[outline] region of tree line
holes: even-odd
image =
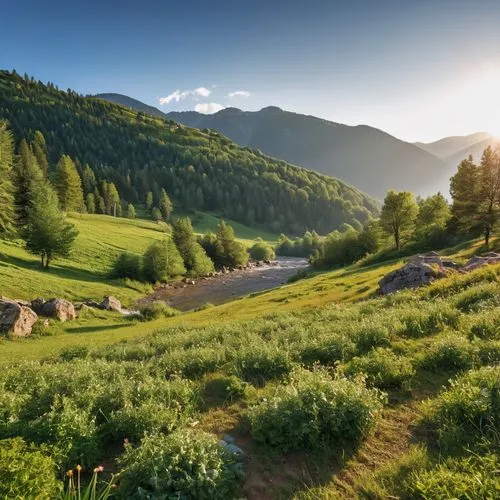
[[[480,162],[476,163],[471,156],[461,162],[456,173],[450,180],[451,205],[441,193],[424,198],[417,198],[410,192],[401,192],[389,191],[386,196],[379,217],[366,222],[361,230],[345,224],[323,238],[314,233],[306,232],[303,237],[292,240],[285,235],[281,235],[276,248],[277,254],[293,256],[309,256],[312,264],[318,267],[330,267],[350,264],[366,256],[383,250],[390,251],[391,246],[396,253],[406,250],[415,252],[448,246],[466,238],[482,236],[485,246],[489,245],[492,236],[500,224],[500,153],[488,146],[484,151]]]
[[[138,205],[149,204],[152,196],[155,204],[149,208],[153,217],[166,216],[159,203],[163,192],[185,211],[210,211],[251,226],[259,225],[273,231],[299,234],[312,229],[324,234],[347,223],[359,230],[370,217],[378,214],[379,206],[374,199],[335,179],[303,169],[269,157],[258,151],[238,146],[222,135],[212,130],[195,130],[94,98],[85,98],[70,90],[64,93],[51,84],[46,85],[13,72],[0,71],[0,117],[10,123],[17,143],[24,137],[32,144],[39,132],[44,138],[48,164],[40,166],[44,170],[57,163],[64,154],[72,159],[81,177],[85,205],[88,212],[109,213],[111,209],[131,216]],[[122,203],[111,200],[116,194],[102,183],[113,183]]]

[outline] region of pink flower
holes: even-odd
[[[94,469],[94,473],[104,472],[102,471],[104,471],[104,467],[101,465],[99,466]]]

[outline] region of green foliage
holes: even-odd
[[[453,334],[447,334],[433,341],[420,360],[420,364],[423,368],[436,371],[441,370],[461,370],[471,368],[473,364],[475,351],[473,346],[464,336]]]
[[[454,302],[456,307],[463,312],[478,312],[482,310],[500,306],[500,286],[496,283],[490,283],[468,290],[466,290],[456,295]]]
[[[436,334],[442,331],[447,327],[454,329],[459,327],[461,316],[460,311],[442,301],[437,301],[436,303],[420,307],[416,310],[414,308],[409,312],[403,314],[401,318],[402,327],[400,332],[404,337],[413,338],[420,338]]]
[[[291,384],[279,388],[276,396],[264,401],[250,409],[248,414],[251,423],[253,439],[284,451],[295,449],[328,446],[349,447],[357,444],[373,427],[376,415],[382,406],[381,395],[375,390],[367,389],[362,381],[352,381],[345,379],[332,379],[323,372],[309,372],[301,370],[294,373]]]
[[[356,375],[361,373],[366,375],[366,379],[368,384],[382,389],[397,388],[408,384],[415,374],[415,370],[410,359],[406,357],[396,355],[392,350],[383,348],[378,348],[361,357],[355,357],[347,364],[343,370],[344,373],[350,376]]]
[[[469,339],[472,339],[476,337],[483,340],[500,340],[500,309],[494,309],[490,310],[486,310],[479,313],[471,318],[471,324],[469,332]]]
[[[129,203],[127,206],[127,218],[132,219],[136,218],[136,211],[134,205],[133,205]]]
[[[419,238],[428,236],[428,235],[437,230],[444,230],[451,216],[450,207],[445,197],[440,192],[435,195],[423,199],[419,199],[418,202],[419,209],[416,221],[416,232]]]
[[[112,277],[121,278],[128,278],[136,280],[140,280],[142,277],[142,264],[140,256],[127,252],[121,252],[118,256],[115,262],[111,273]]]
[[[99,183],[104,180],[113,182],[126,202],[136,204],[146,199],[147,192],[153,192],[157,205],[163,188],[183,209],[221,213],[229,219],[251,225],[264,225],[274,232],[286,231],[297,235],[312,227],[323,234],[335,229],[345,222],[352,225],[363,223],[378,211],[378,202],[336,179],[312,172],[266,156],[260,152],[238,146],[216,131],[202,131],[180,126],[174,122],[138,113],[126,108],[94,98],[80,96],[73,91],[63,92],[50,85],[24,79],[13,73],[2,71],[0,75],[0,118],[8,120],[17,139],[30,136],[30,131],[38,129],[45,135],[47,153],[50,161],[54,162],[64,154],[92,167]],[[99,211],[100,200],[95,201]]]
[[[192,228],[191,221],[187,216],[176,220],[173,224],[173,231],[172,236],[176,246],[182,258],[188,274],[193,277],[204,276],[214,271],[214,264],[208,256],[203,248],[197,241]]]
[[[235,267],[246,264],[248,260],[248,254],[244,245],[236,241],[233,228],[222,220],[217,226],[215,249],[215,257],[214,262],[217,267]]]
[[[317,339],[309,339],[302,345],[298,346],[298,356],[301,362],[309,366],[318,363],[325,366],[334,366],[337,362],[349,359],[354,355],[356,348],[352,338],[348,336],[339,334],[334,334],[321,337]]]
[[[274,259],[275,255],[273,248],[267,243],[261,240],[255,242],[249,250],[250,257],[255,261],[269,261]]]
[[[207,433],[183,430],[169,436],[153,435],[145,437],[138,448],[128,446],[120,460],[120,465],[124,468],[120,482],[120,492],[123,497],[133,499],[138,498],[167,496],[171,498],[202,498],[225,499],[237,498],[243,475],[241,466],[235,457],[224,447],[219,444],[216,437]]]
[[[248,384],[243,381],[235,375],[226,376],[224,375],[218,375],[210,378],[205,382],[203,392],[203,398],[205,403],[211,406],[216,405],[224,405],[245,398],[248,392]]]
[[[297,237],[292,241],[289,237],[284,234],[281,234],[275,249],[276,254],[281,256],[302,257],[308,257],[320,248],[321,242],[319,235],[314,231],[312,232],[306,231],[302,237]]]
[[[66,221],[64,215],[60,210],[58,204],[57,196],[52,188],[47,181],[43,181],[34,193],[28,212],[27,225],[22,231],[22,235],[25,240],[26,248],[29,252],[41,256],[42,267],[48,268],[54,257],[66,257],[69,255],[75,239],[79,233],[74,226]]]
[[[425,417],[425,422],[430,423],[437,433],[440,445],[446,450],[460,448],[473,441],[482,439],[489,436],[497,436],[500,431],[500,397],[500,366],[484,367],[465,374],[452,381],[449,389],[444,390],[437,399],[429,403]]]
[[[402,245],[402,240],[407,233],[411,232],[414,228],[419,208],[412,193],[408,192],[401,192],[389,191],[385,198],[380,217],[380,224],[382,228],[386,233],[394,238],[395,246],[399,251]]]
[[[148,321],[175,316],[178,312],[176,310],[168,306],[165,302],[161,301],[155,301],[146,304],[140,307],[140,312],[145,320]]]
[[[168,220],[170,218],[173,208],[173,207],[172,203],[165,190],[163,188],[160,193],[159,202],[159,209],[164,220]]]
[[[181,255],[179,253],[172,238],[168,237],[162,242],[157,242],[152,244],[146,251],[143,258],[143,263],[144,275],[146,279],[152,282],[164,282],[173,277],[182,275],[186,272]]]
[[[55,472],[56,468],[46,449],[41,449],[26,443],[20,438],[0,440],[0,497],[5,499],[24,498],[34,498],[42,500],[50,500],[57,497],[63,486],[56,478]]]
[[[99,474],[103,472],[103,467],[99,466],[95,468],[89,482],[84,486],[82,485],[81,472],[82,468],[78,465],[76,468],[76,474],[71,468],[67,473],[67,484],[65,487],[64,491],[58,498],[58,500],[106,500],[114,495],[113,489],[115,485],[113,476],[110,481],[99,481]]]
[[[81,212],[84,206],[82,185],[80,176],[76,168],[74,161],[67,155],[63,155],[57,164],[56,169],[55,187],[59,198],[60,205],[63,211],[70,211]]]
[[[8,128],[5,122],[0,121],[0,206],[2,209],[0,212],[0,235],[4,234],[11,231],[14,225],[14,198],[13,194],[14,190],[12,182],[12,169],[14,162],[14,154],[12,134]]]

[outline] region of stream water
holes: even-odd
[[[258,267],[242,270],[238,270],[225,274],[218,274],[214,277],[197,280],[194,285],[179,283],[157,288],[153,293],[146,298],[147,301],[160,300],[167,302],[171,307],[182,311],[186,311],[198,308],[208,303],[216,305],[256,292],[262,291],[276,287],[286,283],[288,279],[300,270],[309,267],[307,260],[301,258],[279,257],[271,265],[265,264]]]

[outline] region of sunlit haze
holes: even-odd
[[[208,114],[230,106],[254,111],[270,105],[347,124],[368,124],[406,140],[433,141],[445,136],[469,134],[480,130],[500,136],[500,121],[498,117],[500,78],[500,2],[492,0],[464,1],[394,0],[341,2],[288,0],[241,2],[192,0],[180,3],[145,0],[138,6],[133,2],[105,1],[71,2],[52,0],[44,3],[20,0],[3,9],[0,19],[0,36],[4,49],[0,57],[0,66],[56,83],[61,88],[71,88],[83,94],[106,92],[123,93],[168,112],[175,110],[196,110]],[[18,20],[23,19],[23,36],[18,31]]]

